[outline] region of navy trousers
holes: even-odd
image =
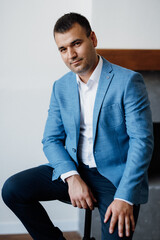
[[[7,206],[10,208],[21,221],[27,230],[34,240],[64,240],[62,232],[56,227],[53,224],[49,218],[45,210],[42,206],[39,201],[59,200],[66,201],[70,200],[68,193],[68,185],[60,179],[52,182],[52,173],[53,169],[47,165],[43,165],[38,167],[26,170],[16,174],[9,178],[4,184],[2,191],[2,197]],[[116,189],[112,183],[98,172],[96,168],[91,168],[91,169],[83,165],[78,168],[80,174],[82,178],[87,184],[90,188],[98,202],[98,208],[100,213],[101,221],[101,239],[104,240],[131,240],[133,234],[132,232],[130,237],[126,237],[120,238],[118,235],[118,229],[117,225],[113,234],[109,234],[109,221],[104,225],[104,216],[107,208],[113,200]],[[134,214],[135,220],[136,222],[138,217],[139,211],[139,206],[134,206]]]

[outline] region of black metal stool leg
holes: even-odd
[[[94,238],[90,238],[91,228],[92,213],[92,210],[88,209],[86,209],[85,212],[85,221],[84,232],[84,236],[82,240],[96,240]]]
[[[84,235],[83,240],[90,240],[91,225],[91,223],[92,211],[90,209],[86,209],[85,212],[85,222],[84,231]]]
[[[85,212],[85,219],[84,232],[84,236],[82,240],[95,240],[95,239],[94,237],[90,238],[91,228],[92,212],[92,210],[88,209],[86,209]],[[62,202],[69,204],[71,204],[71,202],[69,201],[59,200]],[[97,206],[96,204],[95,206]]]

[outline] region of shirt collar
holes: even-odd
[[[86,85],[88,85],[90,81],[93,81],[98,83],[99,81],[100,76],[102,68],[103,62],[102,58],[103,57],[99,56],[99,61],[95,69],[91,75]],[[76,76],[77,82],[78,84],[83,83],[79,77],[77,73]]]

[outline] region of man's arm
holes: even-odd
[[[123,199],[135,204],[140,201],[136,199],[140,196],[141,186],[149,165],[151,159],[153,146],[152,121],[148,98],[144,83],[142,78],[140,74],[135,73],[126,85],[125,90],[123,101],[124,101],[124,106],[126,127],[129,138],[129,148],[127,157],[126,166],[121,180],[114,197],[114,200],[107,209],[105,217],[104,222],[107,222],[111,216],[110,229],[110,233],[113,233],[116,224],[118,221],[118,228],[119,236],[123,238],[124,225],[126,237],[130,235],[130,230],[134,231],[135,225],[133,214],[133,206],[119,199]]]
[[[65,144],[66,133],[65,132],[61,114],[58,101],[56,95],[56,81],[53,86],[53,89],[51,97],[49,110],[48,113],[48,117],[46,123],[43,139],[42,141],[43,145],[43,149],[46,156],[51,165],[54,169],[54,179],[58,178],[61,174],[74,170],[77,170],[76,167],[75,163],[70,157],[64,146]]]
[[[116,192],[114,198],[124,199],[137,205],[140,201],[139,197],[142,196],[138,193],[140,193],[143,182],[147,172],[152,155],[153,147],[153,127],[149,101],[148,97],[142,76],[138,73],[134,73],[134,75],[130,78],[126,84],[124,94],[123,101],[125,118],[126,128],[127,133],[129,137],[129,146],[126,163],[123,175],[120,182]]]

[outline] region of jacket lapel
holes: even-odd
[[[95,101],[93,115],[93,142],[94,144],[96,134],[96,130],[98,118],[99,114],[103,101],[108,89],[113,76],[112,69],[112,67],[110,63],[103,58],[103,65],[98,87]]]
[[[68,80],[67,78],[67,82],[69,97],[71,101],[72,102],[70,102],[73,115],[76,128],[76,144],[78,145],[79,134],[80,128],[80,108],[79,93],[78,86],[76,78],[76,76],[73,72],[71,76]]]

